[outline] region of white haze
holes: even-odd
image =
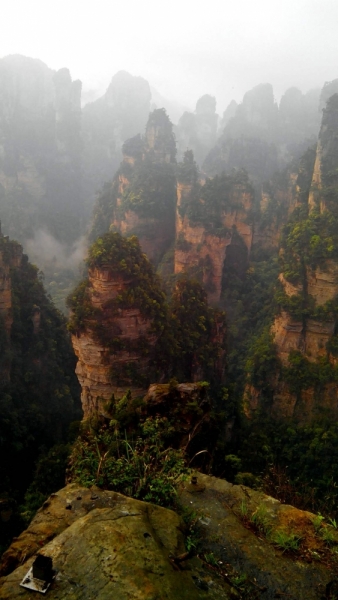
[[[49,271],[52,266],[55,271],[68,269],[78,273],[80,268],[85,257],[87,248],[85,235],[75,241],[71,249],[67,249],[66,246],[54,238],[48,231],[40,229],[36,233],[34,238],[28,239],[24,244],[24,251],[29,255],[29,260],[33,263],[41,264],[41,257],[43,260],[43,264],[49,268]]]
[[[305,91],[338,77],[338,38],[337,34],[338,4],[336,0],[246,0],[228,1],[174,0],[170,2],[150,0],[98,0],[91,2],[81,0],[6,0],[1,9],[2,30],[0,40],[0,56],[17,53],[40,59],[56,70],[67,65],[73,77],[83,80],[85,90],[96,89],[104,90],[114,73],[122,69],[144,77],[164,96],[194,107],[197,98],[206,92],[217,96],[219,113],[232,98],[240,101],[245,91],[262,82],[272,82],[277,99],[288,87],[296,85]]]

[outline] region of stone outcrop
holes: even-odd
[[[253,206],[253,192],[247,183],[240,183],[224,177],[224,188],[228,187],[228,191],[223,201],[217,202],[217,190],[210,192],[215,196],[212,201],[219,208],[209,205],[210,216],[205,208],[205,219],[200,217],[200,209],[204,210],[205,202],[203,195],[203,187],[187,181],[178,181],[177,194],[176,223],[176,240],[174,260],[174,274],[186,273],[198,276],[207,290],[209,302],[217,305],[221,295],[223,270],[229,246],[234,253],[239,247],[238,260],[241,264],[240,268],[245,269],[252,244],[253,236],[253,226],[248,217]],[[208,185],[212,188],[213,182],[209,181]],[[209,223],[214,219],[213,225]]]
[[[179,120],[175,131],[176,133],[178,152],[179,157],[182,158],[187,148],[192,150],[199,165],[201,166],[207,154],[216,143],[218,116],[216,112],[216,99],[207,94],[198,99],[194,113],[188,112],[184,112]]]
[[[104,405],[114,393],[117,397],[123,396],[130,388],[134,397],[145,393],[148,384],[138,385],[132,377],[127,375],[123,376],[122,372],[124,368],[134,369],[142,378],[147,368],[152,355],[150,350],[146,354],[142,353],[142,347],[153,348],[160,333],[155,331],[153,325],[153,319],[146,316],[141,308],[127,302],[123,307],[117,308],[114,301],[128,290],[132,278],[124,277],[123,272],[117,273],[111,265],[107,264],[100,267],[94,267],[90,269],[87,289],[87,300],[95,316],[85,320],[82,327],[72,336],[73,347],[78,360],[76,368],[76,373],[80,383],[82,391],[81,395],[84,418],[95,412],[105,413]],[[109,345],[115,340],[118,344],[116,350]],[[98,322],[100,323],[101,333],[97,331]]]
[[[325,544],[313,525],[315,515],[280,503],[276,500],[259,492],[196,472],[196,482],[183,482],[178,491],[180,502],[186,511],[193,511],[198,557],[185,549],[183,533],[185,529],[178,515],[173,511],[135,500],[114,492],[94,487],[87,489],[72,483],[51,496],[40,509],[27,530],[17,538],[3,556],[0,565],[0,598],[4,600],[25,597],[34,599],[34,594],[18,586],[37,555],[51,556],[57,575],[48,592],[49,598],[67,599],[97,598],[103,600],[116,596],[122,600],[158,598],[165,600],[229,599],[243,595],[254,600],[267,600],[285,595],[292,600],[303,598],[316,600],[335,590],[336,567]],[[273,542],[279,532],[301,538],[298,553],[290,554]],[[263,515],[269,536],[249,525],[254,514]]]
[[[338,290],[337,236],[335,182],[333,175],[338,159],[336,139],[338,106],[338,94],[330,99],[324,113],[314,163],[312,159],[312,173],[307,174],[308,184],[304,186],[304,162],[301,167],[295,187],[294,204],[299,210],[299,222],[291,219],[286,237],[282,240],[281,261],[286,265],[285,272],[280,274],[279,279],[284,297],[281,302],[281,309],[271,329],[276,349],[276,354],[281,367],[292,370],[293,386],[288,385],[284,378],[276,374],[271,376],[272,397],[270,401],[271,414],[277,417],[294,417],[301,421],[311,421],[318,412],[338,416],[338,397],[335,382],[334,370],[336,363],[336,354],[330,352],[336,336],[336,306]],[[249,386],[246,391],[248,414],[261,406],[261,394]],[[296,360],[302,360],[302,366],[298,365],[298,386],[296,380]],[[306,377],[302,369],[312,375],[312,380]],[[324,376],[324,363],[327,370]],[[295,273],[290,275],[293,268]]]
[[[175,376],[184,381],[223,381],[224,371],[225,337],[224,314],[208,306],[206,294],[198,282],[183,278],[177,283],[170,303],[166,303],[160,280],[141,248],[136,237],[125,238],[116,232],[109,232],[99,239],[89,248],[88,277],[82,281],[69,298],[69,306],[71,310],[70,323],[73,347],[78,360],[76,371],[82,390],[82,402],[85,419],[93,413],[110,416],[105,406],[116,398],[121,398],[130,390],[132,398],[143,396],[151,383],[159,384]],[[185,399],[190,395],[182,393]]]
[[[314,514],[283,504],[271,497],[240,485],[233,485],[226,481],[198,473],[196,486],[187,482],[180,488],[179,497],[183,506],[192,508],[199,517],[197,524],[200,537],[200,556],[212,552],[216,563],[230,578],[234,568],[237,572],[246,574],[245,597],[262,600],[286,596],[295,600],[304,598],[316,600],[325,596],[326,589],[333,585],[336,577],[336,567],[329,557],[321,564],[314,558],[322,552],[325,545],[316,532],[313,524]],[[271,542],[278,532],[297,535],[303,540],[296,560]],[[264,515],[266,529],[269,533],[256,532],[250,525],[250,519],[257,514]]]
[[[26,559],[39,548],[41,554],[52,557],[53,565],[58,572],[55,581],[48,593],[49,598],[95,598],[101,600],[116,597],[122,600],[139,600],[157,597],[169,600],[193,600],[206,597],[217,598],[227,598],[216,578],[215,588],[210,595],[193,583],[197,578],[197,570],[175,569],[174,557],[182,555],[185,551],[183,534],[179,531],[182,527],[179,517],[172,511],[125,497],[115,493],[96,489],[89,490],[71,485],[51,497],[36,516],[28,531],[23,533],[13,546],[3,557],[2,572],[6,571],[16,563],[25,562],[3,580],[0,589],[0,598],[18,598],[23,594],[28,598],[35,596],[19,587],[19,582],[33,562],[33,558]],[[220,587],[221,595],[215,595]]]
[[[6,332],[9,335],[13,320],[12,315],[12,291],[10,271],[13,268],[20,268],[23,253],[22,246],[15,242],[10,241],[8,237],[3,236],[1,232],[1,221],[0,223],[0,316],[3,318]]]
[[[107,206],[107,196],[105,192],[99,197],[97,207],[94,213],[94,219],[92,239],[108,230],[117,231],[125,236],[137,235],[142,249],[154,264],[158,264],[163,255],[172,243],[175,235],[175,228],[174,217],[176,198],[176,182],[173,168],[175,163],[176,148],[170,120],[163,109],[157,109],[150,114],[144,136],[139,135],[128,140],[122,147],[123,159],[120,168],[111,184],[111,195]],[[99,222],[103,213],[105,222]]]

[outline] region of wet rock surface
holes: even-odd
[[[315,515],[282,504],[277,500],[244,486],[234,485],[223,480],[198,473],[197,486],[187,482],[180,490],[180,502],[196,514],[200,547],[199,555],[207,557],[212,555],[212,564],[216,565],[226,579],[234,568],[245,582],[245,590],[242,596],[239,588],[238,597],[271,600],[277,598],[288,598],[292,600],[306,600],[326,598],[326,591],[335,580],[338,570],[333,558],[320,563],[319,560],[323,551],[321,542],[316,536],[312,520]],[[264,506],[264,518],[268,527],[275,531],[293,532],[302,538],[299,553],[288,553],[278,548],[268,541],[266,535],[250,526],[250,516],[255,514]]]
[[[0,581],[0,599],[36,598],[36,593],[25,590],[19,584],[34,561],[37,552],[52,557],[57,576],[48,593],[48,598],[78,600],[133,599],[162,600],[166,599],[191,600],[206,598],[229,598],[230,587],[218,574],[208,573],[199,559],[175,561],[175,557],[185,555],[184,537],[179,516],[173,511],[128,498],[116,493],[95,489],[82,489],[73,484],[68,486],[49,499],[39,511],[28,530],[21,535],[4,555],[1,566],[2,574],[20,564],[13,572]]]
[[[0,599],[5,600],[15,598],[36,598],[36,593],[27,591],[19,585],[39,553],[52,557],[57,576],[48,593],[48,598],[80,600],[117,598],[123,600],[181,600],[250,598],[250,600],[269,600],[286,597],[292,600],[310,600],[330,598],[335,585],[338,571],[334,551],[335,545],[326,546],[313,523],[314,515],[308,512],[295,509],[257,491],[196,472],[195,477],[182,483],[178,494],[183,513],[190,512],[194,525],[193,553],[184,539],[185,528],[179,515],[169,510],[94,487],[87,489],[71,484],[50,497],[38,512],[28,529],[19,536],[4,555],[0,564]],[[271,542],[271,534],[279,531],[296,535],[300,540],[299,549],[293,552],[280,548]],[[265,528],[269,530],[269,535],[259,528],[259,514],[264,515]]]

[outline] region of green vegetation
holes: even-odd
[[[136,237],[124,238],[118,233],[111,232],[104,235],[96,240],[89,249],[87,263],[89,269],[99,268],[106,269],[110,276],[120,282],[121,288],[116,297],[109,302],[109,311],[116,312],[121,308],[138,308],[144,318],[153,319],[157,326],[161,327],[161,322],[164,318],[164,295],[160,288],[159,280],[146,256],[142,253]],[[103,316],[102,311],[97,310],[93,312],[90,300],[88,296],[89,279],[85,279],[68,298],[68,305],[72,311],[70,322],[70,329],[75,332],[84,327],[86,320],[96,317],[95,329],[101,338],[104,334],[100,327]]]
[[[337,519],[338,471],[337,465],[338,425],[319,413],[316,423],[309,425],[298,425],[293,422],[277,421],[261,413],[255,416],[251,422],[243,422],[238,433],[238,438],[227,444],[227,450],[239,459],[237,468],[239,476],[241,472],[255,474],[255,486],[284,503]],[[230,471],[227,464],[223,462],[223,474],[230,482],[237,479],[234,459]],[[245,515],[249,514],[245,501],[242,508]],[[317,517],[314,526],[320,529],[321,522]]]
[[[223,376],[225,325],[225,315],[220,311],[210,308],[207,301],[207,295],[197,280],[189,280],[184,277],[179,279],[174,290],[170,304],[171,326],[172,334],[176,344],[175,352],[173,358],[173,374],[179,379],[185,381],[193,380],[195,371],[202,372],[205,379],[212,382],[222,382]]]
[[[136,237],[124,238],[117,233],[111,232],[96,240],[89,250],[87,264],[90,270],[97,268],[104,270],[120,287],[116,296],[100,309],[92,307],[90,280],[85,278],[68,298],[68,305],[72,312],[69,323],[70,330],[74,333],[79,333],[89,325],[100,342],[114,354],[124,350],[131,354],[131,359],[122,365],[116,363],[116,367],[110,372],[113,380],[122,385],[138,384],[145,388],[152,381],[157,381],[163,376],[167,379],[174,375],[181,381],[190,381],[194,379],[194,373],[199,372],[211,382],[222,380],[224,344],[224,314],[208,306],[206,293],[197,281],[181,278],[177,283],[170,302],[166,303],[159,278],[155,274],[152,266],[141,250]],[[117,326],[115,336],[105,326],[106,314],[118,317],[119,310],[137,308],[144,319],[149,321],[148,332],[134,340],[122,338]],[[155,344],[152,339],[153,333],[157,340]],[[137,356],[137,361],[133,358],[133,354]]]
[[[182,162],[178,163],[176,170],[176,174],[178,182],[183,184],[188,185],[196,186],[198,183],[199,173],[197,165],[194,159],[193,151],[187,150],[184,154]]]
[[[164,506],[174,506],[176,501],[176,493],[175,486],[181,476],[187,472],[183,453],[179,450],[170,447],[170,439],[175,427],[165,418],[146,418],[131,435],[120,429],[120,425],[117,419],[112,419],[110,424],[101,424],[95,430],[90,427],[81,433],[73,448],[71,460],[71,470],[73,479],[82,485],[89,486],[94,484],[107,489],[112,489],[123,494]]]
[[[169,220],[173,221],[175,212],[176,192],[176,180],[173,165],[165,163],[160,164],[147,161],[139,164],[135,169],[129,185],[123,196],[120,211],[121,215],[130,210],[134,212],[139,216],[143,218],[153,218]]]
[[[302,538],[301,536],[291,531],[287,531],[283,529],[274,529],[274,521],[269,514],[266,506],[264,503],[260,503],[254,511],[250,513],[244,500],[242,500],[239,511],[239,516],[246,526],[251,529],[260,536],[264,535],[267,541],[273,544],[283,551],[295,552],[298,551]]]
[[[41,499],[56,489],[64,479],[65,454],[58,450],[67,441],[69,424],[80,417],[79,386],[74,372],[75,359],[67,332],[65,320],[46,296],[36,268],[30,264],[24,254],[21,265],[11,268],[13,322],[10,333],[7,337],[3,321],[0,322],[1,365],[0,396],[0,497],[18,506],[23,500],[27,488],[32,482],[38,460],[49,452],[57,453],[63,465],[61,477],[57,467],[48,477],[45,467],[39,466],[40,477],[31,489],[30,496],[22,510],[36,510],[41,503]],[[20,531],[22,523],[16,510],[8,526],[1,531],[0,546],[5,545],[15,531]]]
[[[240,210],[244,208],[238,198],[238,190],[253,194],[253,190],[249,182],[248,176],[245,171],[239,170],[230,175],[217,175],[212,179],[207,179],[204,186],[200,186],[194,183],[191,193],[187,198],[183,196],[181,205],[179,209],[181,217],[187,216],[190,222],[197,225],[203,225],[206,230],[220,236],[225,236],[229,234],[228,230],[223,226],[222,219],[223,214],[227,211]],[[189,176],[193,183],[196,176],[194,173],[194,165],[190,156],[187,156],[179,168],[178,177],[183,173],[183,178]]]
[[[269,536],[271,528],[271,524],[266,506],[264,504],[260,504],[257,508],[252,514],[250,518],[250,521],[255,528],[260,532],[267,536]]]
[[[114,370],[112,366],[111,375],[112,379],[121,385],[139,384],[143,387],[147,387],[151,380],[157,381],[157,363],[158,347],[154,345],[152,338],[154,334],[158,339],[167,326],[167,310],[164,293],[161,289],[160,280],[155,274],[152,266],[141,250],[136,237],[124,238],[118,233],[110,232],[97,239],[89,249],[87,263],[90,270],[97,268],[105,270],[110,278],[116,281],[119,288],[115,298],[110,300],[101,308],[93,308],[90,293],[90,283],[88,278],[81,282],[67,300],[71,313],[69,328],[72,333],[78,333],[82,331],[89,325],[99,341],[114,354],[123,350],[128,352],[131,358],[122,365],[118,364]],[[120,309],[139,309],[141,317],[149,323],[147,334],[141,335],[135,340],[122,339],[118,325],[114,336],[105,325],[105,317],[108,310],[110,316],[118,316]],[[137,362],[133,357],[136,352]]]
[[[269,256],[263,253],[253,253],[247,268],[241,271],[238,267],[240,247],[235,247],[232,256],[229,254],[224,266],[222,289],[222,303],[227,313],[227,383],[232,401],[237,407],[237,414],[240,409],[246,378],[257,387],[265,388],[268,392],[271,388],[271,380],[278,364],[274,345],[270,330],[276,310],[273,299],[279,268],[277,253],[269,252]]]
[[[119,171],[116,174],[112,183],[106,183],[99,194],[94,207],[92,228],[90,234],[90,242],[96,240],[98,236],[101,236],[108,231],[116,209],[116,204],[118,195],[119,181],[118,177]]]
[[[295,552],[299,549],[300,543],[302,538],[296,534],[291,532],[291,533],[281,530],[277,530],[273,535],[270,540],[280,549],[284,552],[289,551]]]

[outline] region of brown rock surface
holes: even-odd
[[[112,366],[118,369],[120,365],[134,362],[139,370],[145,367],[147,362],[137,350],[133,351],[121,350],[115,353],[101,342],[93,329],[94,323],[89,319],[85,329],[72,336],[72,344],[78,360],[76,368],[76,372],[82,390],[81,397],[85,419],[93,412],[104,414],[104,404],[114,392],[119,398],[131,389],[133,396],[143,395],[146,389],[135,386],[131,382],[121,385],[113,382],[111,375]],[[143,317],[139,308],[128,308],[115,310],[109,307],[109,302],[113,299],[127,287],[128,282],[112,274],[108,267],[90,269],[88,295],[92,306],[102,312],[103,318],[104,336],[106,340],[112,339],[118,336],[121,341],[135,342],[141,338],[146,339],[150,344],[154,344],[157,338],[156,334],[150,332],[152,321]]]
[[[21,245],[10,241],[1,234],[1,221],[0,223],[0,314],[4,319],[6,330],[8,334],[12,324],[12,293],[10,272],[11,268],[19,268],[21,264],[23,250]]]
[[[181,505],[194,516],[198,557],[185,552],[181,520],[173,511],[125,497],[112,491],[103,491],[95,487],[88,489],[72,484],[52,495],[39,511],[29,527],[12,545],[4,555],[0,565],[0,598],[4,600],[19,598],[36,598],[36,594],[18,586],[31,565],[37,553],[52,557],[57,576],[48,593],[48,597],[60,600],[104,600],[114,598],[121,600],[197,600],[201,598],[225,599],[245,597],[254,600],[272,600],[284,596],[294,600],[320,600],[336,579],[337,571],[335,555],[328,550],[313,523],[314,515],[280,503],[276,500],[259,492],[196,472],[197,482],[183,482],[179,490]],[[300,537],[298,552],[287,552],[271,541],[279,531]],[[261,515],[267,534],[252,525],[255,515]],[[242,584],[237,584],[241,575]]]
[[[282,300],[283,309],[275,318],[271,329],[274,339],[277,357],[283,367],[293,367],[292,375],[295,380],[299,368],[299,386],[288,386],[283,377],[283,372],[271,373],[270,384],[272,392],[269,402],[271,414],[277,417],[294,417],[304,422],[313,420],[317,414],[325,412],[337,418],[338,412],[338,397],[333,368],[337,361],[329,344],[336,331],[335,305],[338,295],[338,263],[336,259],[336,239],[326,222],[335,229],[335,209],[329,191],[333,194],[334,184],[330,178],[336,169],[337,155],[335,147],[337,120],[337,109],[333,100],[332,105],[325,110],[315,156],[308,151],[300,163],[298,177],[293,194],[294,199],[290,206],[297,206],[300,210],[297,214],[298,222],[290,221],[281,252],[282,262],[286,255],[285,277],[281,272],[279,279],[285,296],[290,299],[290,305]],[[262,405],[260,391],[248,385],[244,394],[248,416]],[[298,283],[294,284],[287,280],[287,272],[292,270],[292,261],[299,266]],[[292,303],[299,315],[298,320],[292,315]],[[302,364],[296,364],[297,356],[295,352],[301,353]],[[307,377],[304,370],[310,374],[313,363],[313,378]],[[288,357],[293,352],[293,362]]]
[[[207,290],[209,303],[216,304],[220,301],[223,268],[228,246],[233,243],[233,234],[234,228],[243,241],[249,254],[252,246],[253,226],[247,223],[247,215],[252,206],[252,195],[242,185],[237,185],[233,188],[230,201],[233,205],[238,204],[241,208],[235,208],[228,212],[224,211],[221,218],[222,225],[227,232],[223,235],[216,235],[209,231],[201,224],[193,224],[186,215],[183,219],[180,213],[181,204],[190,196],[192,185],[184,184],[179,182],[177,189],[176,226],[176,239],[180,242],[176,244],[174,260],[174,270],[175,274],[197,270],[202,270],[202,281]]]
[[[176,565],[171,557],[182,555],[185,551],[180,519],[174,512],[111,492],[96,489],[88,490],[70,484],[47,502],[37,515],[28,530],[16,541],[16,555],[13,548],[6,553],[7,567],[12,556],[11,566],[26,561],[0,583],[0,599],[35,598],[35,594],[18,586],[33,561],[33,557],[26,559],[40,548],[42,554],[52,557],[54,567],[58,572],[55,580],[48,592],[49,599],[104,600],[114,598],[121,600],[192,600],[206,598],[230,598],[226,592],[229,587],[208,574],[203,591],[197,585],[201,580],[196,571],[188,568],[182,562],[182,569]],[[2,573],[5,566],[2,561]],[[203,567],[198,563],[199,571]],[[27,551],[27,541],[30,545]]]
[[[234,485],[220,479],[197,473],[197,483],[201,489],[194,493],[194,485],[186,483],[181,487],[179,495],[181,504],[198,514],[198,530],[201,537],[200,554],[208,555],[213,554],[214,564],[222,565],[219,568],[229,574],[234,566],[238,573],[245,573],[247,585],[245,597],[265,600],[286,597],[292,600],[318,600],[325,597],[326,586],[335,579],[337,572],[337,564],[331,553],[325,564],[317,562],[317,558],[323,551],[323,542],[316,533],[312,521],[315,515],[283,504],[273,498],[244,486]],[[250,517],[256,513],[264,515],[266,527],[271,538],[279,531],[294,533],[302,538],[298,554],[289,554],[271,543],[263,531],[257,531],[250,523]]]

